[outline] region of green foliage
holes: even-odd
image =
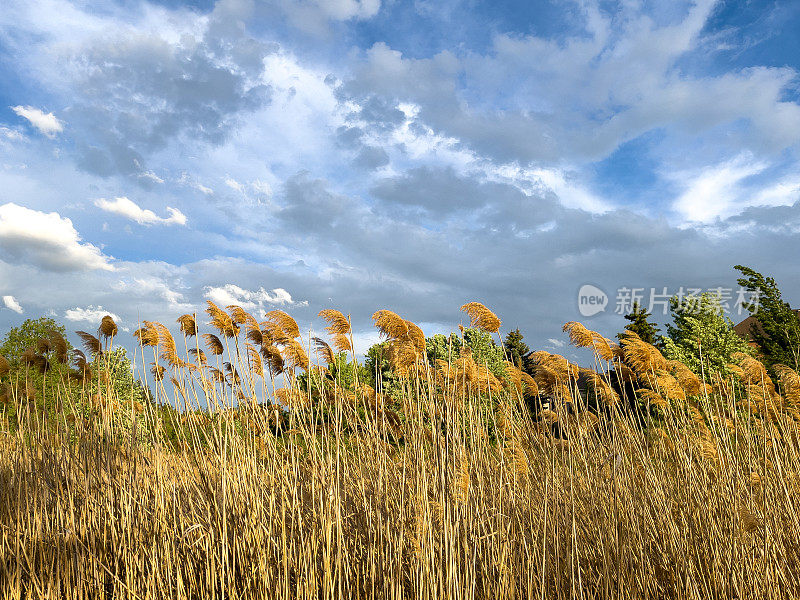
[[[0,352],[10,363],[15,364],[19,362],[20,357],[25,350],[31,347],[35,347],[38,340],[42,338],[49,338],[53,331],[59,332],[66,340],[66,331],[63,325],[48,317],[41,317],[37,319],[27,319],[20,325],[9,330],[0,346]]]
[[[329,379],[331,383],[336,382],[340,388],[347,390],[354,391],[358,385],[370,382],[368,370],[365,366],[351,360],[345,351],[334,355],[334,362],[328,365],[324,379]],[[299,389],[311,393],[312,397],[318,394],[325,383],[319,371],[313,370],[301,373],[297,377],[297,382]]]
[[[452,333],[446,336],[442,334],[437,334],[426,338],[426,352],[429,363],[434,364],[436,360],[442,360],[446,362],[451,362],[457,359],[463,346],[462,340],[456,333]]]
[[[393,388],[397,386],[398,380],[392,370],[388,357],[389,353],[388,342],[385,341],[380,343],[372,345],[367,351],[363,367],[364,371],[364,382],[376,389],[379,381],[385,391]]]
[[[95,377],[90,385],[90,389],[94,392],[109,392],[115,398],[123,402],[138,402],[142,404],[148,401],[149,395],[146,389],[139,380],[134,377],[132,364],[124,347],[117,347],[94,358],[93,371],[98,372],[100,377]]]
[[[140,410],[151,400],[148,391],[134,376],[131,362],[124,347],[118,347],[99,355],[89,357],[92,377],[81,381],[71,378],[69,366],[58,361],[53,350],[38,349],[38,354],[48,359],[47,368],[44,372],[35,366],[26,365],[21,356],[30,348],[37,349],[37,343],[43,339],[49,339],[54,331],[66,338],[65,327],[47,316],[37,319],[29,319],[8,332],[0,345],[0,353],[9,360],[10,372],[3,378],[12,391],[16,401],[6,407],[7,417],[12,424],[16,423],[18,411],[24,407],[26,411],[32,408],[48,417],[89,416],[96,407],[95,397],[100,397],[119,406],[112,419],[122,430],[129,431],[131,423],[131,411],[136,406]],[[26,388],[33,394],[22,393]],[[73,348],[67,343],[68,351]]]
[[[521,369],[524,365],[524,359],[526,355],[530,353],[530,348],[523,341],[524,336],[523,335],[518,328],[509,332],[504,341],[504,346],[510,361],[515,365]]]
[[[59,402],[69,402],[74,400],[73,394],[68,393],[68,365],[62,364],[55,360],[53,351],[38,353],[48,358],[48,365],[45,372],[35,367],[26,365],[20,357],[29,349],[37,350],[37,343],[41,340],[48,340],[55,331],[66,339],[66,332],[64,326],[47,316],[36,319],[27,319],[20,325],[9,330],[0,345],[0,354],[8,360],[10,371],[3,379],[14,391],[13,396],[27,396],[21,391],[27,388],[35,397],[34,406],[46,411],[52,411]],[[68,351],[71,348],[67,342]]]
[[[458,358],[462,347],[468,347],[472,352],[473,358],[478,365],[486,364],[490,372],[497,377],[505,377],[504,350],[493,341],[491,335],[477,328],[468,328],[463,330],[463,338],[454,333],[445,336],[441,334],[431,336],[426,339],[426,351],[429,362],[433,363],[437,360],[452,361]]]
[[[476,328],[466,328],[461,336],[453,332],[448,335],[438,334],[426,338],[426,353],[429,364],[433,365],[436,360],[454,361],[460,357],[462,347],[470,348],[475,362],[480,365],[487,364],[489,370],[497,377],[505,377],[504,350],[494,342],[489,334]],[[381,342],[370,347],[364,361],[362,381],[375,388],[380,380],[383,392],[392,395],[400,391],[400,383],[393,371],[389,359],[388,342]]]
[[[360,363],[351,361],[347,352],[340,352],[334,356],[334,362],[327,366],[332,378],[337,382],[339,386],[345,389],[355,389],[357,384],[362,384],[366,382],[368,376],[366,367]]]
[[[740,265],[733,267],[744,276],[736,281],[752,293],[757,295],[758,301],[744,304],[745,308],[756,318],[760,327],[752,326],[750,336],[759,349],[765,364],[770,367],[776,364],[784,364],[796,368],[800,367],[800,319],[788,303],[782,300],[780,291],[773,277],[765,277],[751,268]]]
[[[662,352],[666,358],[681,361],[696,373],[704,375],[707,380],[715,372],[729,375],[726,365],[732,362],[731,355],[737,352],[752,354],[752,349],[749,344],[734,332],[732,321],[722,314],[720,295],[707,292],[697,296],[689,296],[680,300],[676,297],[669,299],[673,323],[667,326],[667,336],[662,337]]]
[[[648,312],[635,301],[630,312],[623,317],[631,322],[625,326],[625,330],[635,333],[644,341],[655,346],[660,346],[659,328],[648,320],[652,313]]]

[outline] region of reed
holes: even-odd
[[[210,332],[190,314],[177,320],[194,347],[180,349],[166,326],[148,321],[137,332],[140,364],[149,363],[154,401],[138,406],[101,385],[76,419],[39,411],[25,380],[10,380],[8,363],[0,358],[0,414],[28,415],[0,431],[0,598],[699,598],[792,598],[800,595],[800,411],[800,378],[790,367],[779,367],[777,383],[753,357],[739,356],[728,377],[709,385],[684,365],[666,360],[657,349],[629,334],[618,347],[576,322],[564,326],[573,344],[593,350],[598,367],[585,370],[556,354],[536,351],[533,377],[508,361],[498,376],[467,349],[432,364],[426,359],[424,334],[414,323],[386,309],[373,315],[399,379],[393,387],[345,378],[342,364],[353,364],[351,320],[338,310],[323,311],[330,343],[320,336],[305,346],[295,320],[275,310],[261,323],[237,306],[225,311],[209,302]],[[79,331],[88,355],[78,351],[71,357],[85,377],[101,377],[90,368],[118,334],[115,323],[104,320],[98,336]],[[476,327],[497,333],[501,320],[481,304],[463,306]],[[29,355],[32,370],[46,360],[67,360],[57,339]],[[633,399],[619,394],[618,379],[637,390]],[[133,427],[115,428],[119,412],[129,415]],[[352,354],[341,362],[333,350]]]

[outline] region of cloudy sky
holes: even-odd
[[[131,331],[141,318],[172,323],[182,313],[202,310],[205,299],[262,312],[280,307],[319,332],[316,312],[330,306],[352,314],[363,346],[376,338],[368,319],[374,310],[389,307],[432,333],[454,328],[463,302],[481,300],[539,349],[559,347],[563,322],[581,317],[576,297],[582,284],[594,284],[610,296],[606,310],[583,321],[611,336],[625,323],[614,311],[618,288],[736,288],[734,264],[743,263],[776,277],[788,300],[800,305],[800,78],[800,4],[791,0],[713,2],[395,0],[74,0],[4,0],[0,26],[0,330],[47,313],[73,329],[95,329],[102,314],[111,313]]]

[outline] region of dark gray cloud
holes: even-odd
[[[207,31],[199,38],[186,34],[176,43],[153,33],[122,33],[102,39],[93,39],[78,50],[71,62],[76,100],[65,113],[78,150],[78,165],[90,173],[106,176],[116,173],[137,174],[144,171],[148,155],[162,149],[177,138],[216,145],[223,143],[245,115],[270,103],[271,88],[259,82],[263,71],[263,58],[277,49],[275,44],[260,42],[248,36],[236,11],[242,11],[229,1],[221,5],[212,13]]]
[[[338,144],[345,148],[352,149],[357,149],[363,146],[362,141],[364,137],[364,131],[360,127],[350,126],[342,126],[337,129],[335,138]]]
[[[389,130],[393,129],[405,121],[405,113],[398,109],[393,102],[391,102],[385,98],[375,95],[371,95],[363,100],[359,111],[351,116],[370,124],[379,130]]]
[[[372,191],[379,202],[369,206],[330,191],[328,183],[303,173],[288,182],[277,230],[285,241],[325,265],[320,269],[301,268],[291,285],[316,306],[329,297],[346,305],[360,327],[369,328],[368,316],[375,308],[388,307],[418,321],[455,325],[459,318],[458,305],[476,299],[494,308],[510,327],[520,326],[540,348],[551,337],[560,337],[560,323],[581,317],[577,309],[577,291],[584,282],[604,288],[612,300],[607,312],[592,318],[590,323],[611,336],[625,325],[620,315],[614,315],[616,292],[619,287],[666,288],[674,294],[681,287],[735,287],[734,263],[751,264],[777,276],[789,299],[800,303],[800,292],[792,266],[785,261],[787,253],[800,251],[800,236],[790,234],[754,236],[751,230],[738,230],[734,219],[725,223],[731,227],[724,235],[671,225],[666,221],[618,209],[601,215],[561,207],[551,195],[527,197],[511,185],[482,182],[478,176],[459,175],[450,170],[415,169],[399,177],[386,179]],[[391,211],[392,206],[419,208],[435,218],[416,220],[406,211]],[[764,209],[776,212],[764,221],[787,219],[786,209]]]
[[[730,217],[719,225],[722,232],[745,229],[754,237],[769,235],[795,236],[800,234],[800,191],[794,195],[799,199],[790,206],[760,206],[746,208],[741,214]]]
[[[551,194],[528,196],[514,186],[490,181],[483,181],[480,175],[466,176],[460,175],[451,167],[432,167],[424,166],[412,168],[400,175],[379,180],[371,189],[371,195],[382,202],[382,207],[391,213],[409,218],[422,219],[429,223],[443,223],[452,218],[460,219],[466,224],[477,219],[486,227],[505,228],[511,227],[518,231],[534,228],[562,214],[557,198]]]
[[[373,146],[365,145],[359,152],[354,161],[354,165],[369,170],[374,170],[389,164],[390,160],[389,156],[384,149],[378,146]]]
[[[757,217],[764,224],[796,223],[800,207],[765,208],[724,222],[727,231],[706,232],[674,227],[666,222],[619,210],[600,215],[561,207],[550,196],[526,197],[510,185],[484,182],[477,177],[430,169],[408,172],[405,177],[425,189],[456,190],[473,214],[496,215],[492,218],[457,219],[448,194],[421,196],[436,213],[450,216],[434,219],[438,229],[386,210],[386,198],[370,206],[354,197],[332,191],[330,183],[303,172],[289,179],[279,195],[281,206],[259,220],[258,232],[266,243],[281,243],[298,257],[279,266],[225,254],[176,265],[152,261],[134,263],[116,262],[115,272],[97,271],[78,278],[0,262],[0,273],[19,302],[32,313],[54,307],[60,315],[92,288],[91,302],[121,316],[128,324],[142,317],[172,323],[181,312],[202,311],[205,288],[234,284],[246,290],[282,288],[309,305],[284,307],[305,327],[323,328],[315,316],[321,308],[335,307],[352,314],[357,330],[372,331],[370,316],[374,310],[387,307],[415,321],[454,328],[463,317],[457,307],[470,300],[483,301],[504,320],[504,330],[520,326],[534,348],[545,347],[549,338],[564,339],[559,327],[564,321],[582,318],[577,309],[577,291],[583,283],[593,283],[606,291],[612,300],[606,312],[585,321],[610,337],[624,326],[621,316],[613,314],[618,287],[660,288],[735,286],[734,264],[745,263],[776,277],[790,303],[800,302],[796,265],[786,258],[800,253],[800,237],[790,228],[760,231],[737,226]],[[516,200],[512,213],[527,205],[534,214],[528,231],[520,231],[519,219],[497,217]]]

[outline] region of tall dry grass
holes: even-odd
[[[346,387],[309,359],[312,347],[288,314],[277,312],[261,323],[235,306],[228,312],[210,305],[213,333],[203,335],[194,315],[179,319],[184,339],[177,344],[165,326],[148,322],[138,333],[142,359],[154,361],[151,383],[158,397],[185,406],[178,445],[168,442],[155,404],[130,416],[149,433],[145,441],[132,430],[117,431],[104,411],[121,400],[100,401],[90,420],[43,423],[35,420],[0,437],[0,598],[791,598],[800,596],[798,374],[783,369],[778,384],[750,357],[740,357],[736,379],[707,383],[631,335],[619,347],[577,323],[564,326],[573,344],[593,349],[598,368],[589,372],[556,355],[538,352],[534,379],[508,364],[505,378],[497,377],[465,351],[433,365],[424,360],[424,337],[416,325],[387,310],[375,314],[376,325],[388,341],[393,367],[404,375],[393,398],[357,382]],[[325,313],[334,348],[352,353],[351,321],[336,310]],[[646,415],[631,411],[608,372],[635,385]],[[473,323],[496,332],[500,321],[481,305],[466,305]],[[313,342],[323,364],[333,358],[330,344]],[[546,408],[531,411],[529,403],[540,394],[550,400]],[[579,380],[590,382],[590,395],[577,391]]]

